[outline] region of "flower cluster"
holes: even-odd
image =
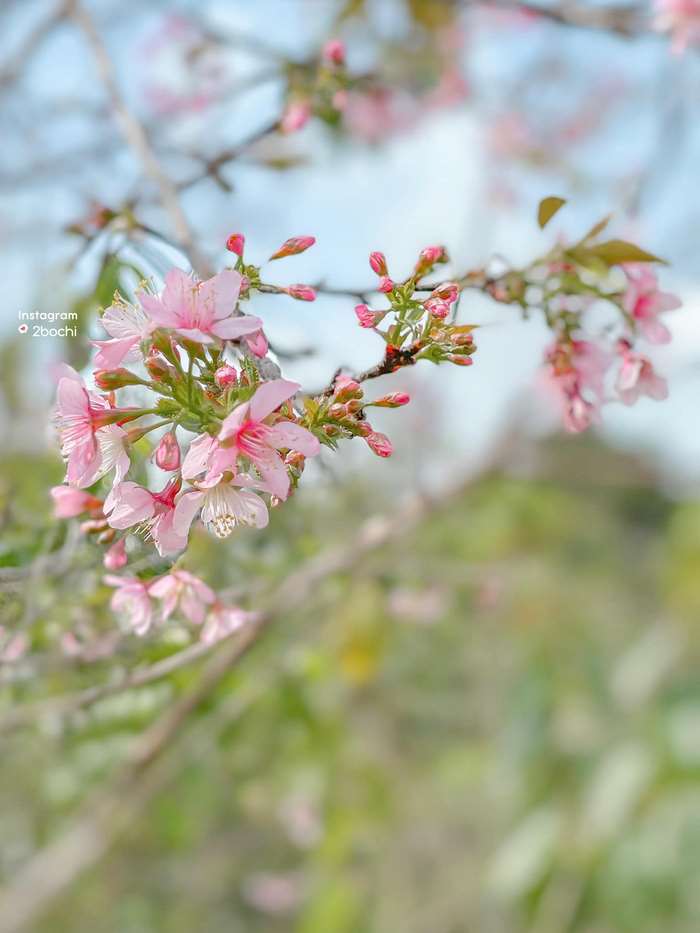
[[[234,629],[249,617],[238,608],[226,606],[208,586],[180,565],[195,521],[217,538],[226,538],[240,527],[265,528],[271,509],[286,501],[297,486],[307,460],[347,439],[361,438],[379,458],[392,455],[392,441],[372,427],[367,413],[373,408],[399,408],[411,401],[406,393],[396,391],[367,399],[364,383],[423,360],[464,366],[472,363],[474,325],[457,323],[458,306],[465,289],[477,289],[528,314],[540,309],[555,336],[546,353],[546,370],[569,430],[579,432],[595,421],[606,396],[605,377],[614,359],[620,361],[615,387],[619,401],[631,405],[642,393],[658,400],[666,396],[666,383],[634,346],[638,337],[659,344],[671,338],[659,316],[680,303],[660,290],[649,264],[657,258],[622,240],[600,241],[602,222],[575,245],[561,243],[524,269],[507,269],[494,276],[480,269],[446,281],[430,281],[450,259],[444,246],[424,247],[407,278],[393,278],[384,253],[371,252],[368,264],[377,278],[375,308],[364,302],[354,307],[359,326],[371,330],[384,342],[384,355],[376,366],[358,375],[339,372],[325,391],[302,397],[299,384],[283,378],[269,354],[262,319],[244,312],[242,305],[253,293],[287,295],[300,300],[315,300],[317,290],[308,285],[273,286],[263,281],[261,267],[245,260],[245,236],[232,233],[226,244],[235,264],[203,282],[178,268],[170,270],[159,293],[144,283],[130,302],[118,295],[100,319],[109,339],[94,341],[94,388],[89,388],[78,373],[66,366],[57,386],[56,424],[66,467],[65,485],[52,489],[57,517],[83,517],[81,529],[105,546],[106,583],[115,588],[112,605],[139,635],[169,618],[176,608],[210,640]],[[160,557],[171,562],[170,571],[153,578],[113,575],[127,566],[139,538],[152,541]],[[588,312],[598,303],[617,308],[621,326],[602,343],[586,333]],[[269,258],[273,261],[300,254],[315,244],[312,236],[288,238]],[[542,227],[564,202],[549,198],[539,207]]]
[[[448,256],[444,246],[425,247],[420,253],[411,276],[400,281],[394,281],[389,274],[386,258],[382,252],[370,253],[370,266],[378,277],[378,290],[388,302],[388,307],[376,310],[363,303],[355,306],[355,314],[361,327],[374,330],[386,343],[385,367],[388,372],[423,359],[436,363],[446,361],[461,365],[472,364],[471,356],[475,351],[471,325],[458,325],[453,320],[461,288],[458,283],[449,281],[427,287],[422,280],[434,272],[437,266],[448,262]]]
[[[680,307],[680,301],[673,295],[659,291],[655,273],[644,263],[624,263],[620,266],[625,279],[622,289],[596,294],[589,275],[581,282],[585,289],[558,295],[559,301],[548,309],[548,320],[555,333],[555,340],[545,353],[547,380],[559,403],[565,428],[575,434],[600,421],[600,409],[605,402],[617,399],[627,405],[633,404],[643,395],[660,401],[668,395],[666,380],[655,372],[652,362],[635,348],[635,340],[645,340],[653,345],[670,341],[670,332],[658,318],[661,313]],[[585,312],[602,299],[615,307],[619,314],[619,326],[616,337],[592,340],[585,334]],[[555,275],[578,276],[579,270],[566,264],[555,269]],[[617,364],[611,393],[606,386],[606,375]],[[609,269],[602,276],[603,283],[609,278]]]
[[[377,143],[397,133],[410,130],[423,114],[452,106],[464,100],[469,91],[458,64],[459,36],[457,32],[449,30],[436,37],[435,44],[416,52],[423,78],[428,79],[425,87],[415,87],[416,64],[413,59],[394,65],[405,69],[407,79],[394,86],[399,75],[381,75],[381,63],[371,72],[356,74],[347,68],[345,44],[338,38],[328,39],[316,59],[303,64],[287,64],[287,99],[279,126],[284,134],[299,132],[313,116],[335,129],[341,127],[351,135],[368,143]],[[411,84],[410,92],[401,85]]]

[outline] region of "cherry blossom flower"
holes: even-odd
[[[127,416],[128,412],[110,408],[108,401],[97,393],[88,391],[81,377],[69,367],[65,367],[66,374],[59,380],[57,391],[56,422],[63,455],[67,462],[66,480],[71,486],[88,487],[116,466],[119,480],[129,468],[129,460],[124,447],[125,431],[112,423],[121,413]]]
[[[640,354],[634,353],[626,342],[622,342],[621,354],[622,361],[616,383],[616,388],[621,401],[627,405],[633,405],[643,394],[655,400],[662,400],[668,397],[668,387],[666,379],[656,373],[650,360]]]
[[[141,524],[153,539],[159,554],[163,556],[181,551],[186,547],[187,537],[179,534],[173,524],[175,509],[175,498],[180,489],[180,479],[173,479],[158,493],[153,493],[136,483],[128,481],[116,484],[105,501],[104,510],[109,525],[119,531]]]
[[[234,340],[261,330],[262,324],[259,318],[248,315],[232,316],[239,295],[242,278],[235,270],[225,270],[205,281],[199,281],[178,268],[174,268],[166,276],[164,290],[160,296],[140,293],[140,302],[157,326],[171,328],[188,339],[206,344],[212,343],[214,338],[225,340]]]
[[[267,423],[273,412],[300,388],[298,384],[280,378],[260,384],[251,400],[236,407],[226,418],[216,439],[204,436],[193,442],[183,465],[183,475],[186,479],[198,474],[192,471],[202,462],[211,475],[220,475],[227,471],[237,472],[237,461],[239,456],[245,457],[257,469],[270,492],[282,499],[287,499],[290,483],[288,472],[278,451],[284,449],[294,450],[308,457],[318,455],[320,448],[319,442],[308,430],[288,419],[279,420],[273,424]]]
[[[110,601],[111,608],[118,617],[124,614],[128,623],[137,635],[144,636],[149,630],[153,620],[153,608],[148,585],[137,577],[129,576],[106,575],[103,580],[109,585],[117,588]]]
[[[133,305],[123,301],[116,301],[106,309],[100,320],[102,326],[112,339],[101,341],[94,340],[90,342],[99,349],[94,360],[94,368],[109,370],[117,368],[124,362],[131,362],[141,358],[139,343],[151,334],[155,326],[142,307]]]
[[[675,295],[659,291],[657,277],[647,264],[625,264],[623,268],[628,280],[627,288],[622,301],[624,310],[636,321],[642,334],[652,344],[664,344],[670,342],[671,336],[667,327],[658,320],[658,315],[663,312],[673,310],[681,306],[681,302]]]
[[[201,509],[201,522],[217,537],[226,539],[238,526],[252,526],[260,529],[267,526],[269,519],[267,507],[263,499],[249,488],[237,487],[257,485],[251,477],[239,475],[231,479],[229,473],[224,477],[218,476],[202,480],[195,487],[184,492],[175,506],[174,525],[177,533],[187,538],[192,521]]]
[[[162,621],[166,621],[178,607],[187,620],[194,624],[203,624],[206,607],[215,601],[215,593],[199,578],[186,570],[174,570],[150,584],[149,591],[150,595],[162,601],[161,617]]]

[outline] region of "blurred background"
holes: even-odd
[[[352,569],[323,580],[303,609],[285,616],[178,734],[149,780],[145,804],[119,829],[105,825],[109,853],[58,894],[26,930],[98,933],[188,933],[193,930],[316,933],[694,933],[700,926],[700,688],[697,629],[700,598],[699,276],[697,243],[700,57],[692,48],[678,56],[652,27],[648,7],[600,7],[420,0],[220,0],[189,2],[84,0],[103,59],[68,3],[6,0],[0,10],[0,264],[4,293],[0,332],[0,878],[8,884],[117,774],[141,734],[197,681],[198,663],[149,684],[62,710],[58,701],[181,651],[193,634],[175,623],[140,640],[125,633],[110,612],[100,556],[73,526],[52,519],[48,489],[64,475],[49,420],[58,362],[87,367],[90,338],[101,337],[96,315],[118,289],[129,296],[139,279],[187,263],[159,187],[124,140],[104,86],[104,57],[132,118],[143,127],[209,265],[223,266],[227,234],[243,230],[251,261],[261,261],[290,235],[316,235],[315,249],[264,272],[268,281],[317,283],[363,291],[372,286],[367,254],[379,248],[404,275],[427,243],[445,242],[457,275],[498,255],[521,264],[546,251],[554,236],[579,236],[604,214],[614,213],[613,229],[667,259],[660,285],[682,297],[684,308],[667,316],[674,340],[653,354],[671,389],[668,401],[605,407],[603,427],[577,438],[560,435],[556,415],[536,387],[547,328],[477,294],[462,299],[461,319],[480,325],[472,369],[420,366],[377,385],[411,393],[411,406],[375,419],[397,447],[387,463],[356,441],[307,472],[299,492],[262,533],[244,531],[225,543],[195,535],[190,567],[249,607],[307,560],[351,539],[364,519],[396,510],[409,494],[458,485],[450,501]],[[313,305],[265,295],[253,299],[286,376],[318,390],[340,366],[362,369],[380,356],[377,338],[357,327],[351,297],[321,295]],[[330,36],[345,40],[350,73],[361,77],[342,118],[314,97],[319,50]],[[313,114],[298,132],[281,134],[276,120],[303,92],[314,98]],[[544,234],[534,223],[537,201],[553,193],[570,201]],[[20,331],[20,312],[38,312],[43,326],[76,329],[60,337]]]

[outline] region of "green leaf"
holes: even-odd
[[[601,219],[601,220],[594,224],[582,239],[580,243],[585,243],[596,238],[608,225],[611,219],[612,215],[607,215]]]
[[[550,196],[543,199],[539,204],[537,216],[539,226],[543,229],[556,213],[567,203],[566,200],[556,196]]]
[[[642,249],[634,244],[621,240],[610,240],[587,248],[590,254],[601,259],[609,266],[627,262],[656,262],[666,264],[666,261]]]

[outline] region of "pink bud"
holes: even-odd
[[[228,364],[224,364],[217,369],[214,374],[214,380],[217,385],[222,388],[225,388],[232,385],[237,385],[238,379],[238,374],[236,368]]]
[[[435,288],[431,294],[431,297],[442,299],[450,304],[454,303],[459,295],[460,290],[458,285],[453,282],[448,282],[442,284]]]
[[[464,366],[468,366],[473,365],[473,359],[469,356],[464,355],[448,354],[447,359],[451,362],[457,365]]]
[[[94,377],[95,384],[101,389],[109,392],[127,386],[139,384],[142,381],[138,376],[124,368],[121,367],[113,370],[95,370]]]
[[[430,312],[432,316],[441,320],[446,318],[450,313],[450,306],[447,302],[437,298],[430,298],[424,302],[425,308]]]
[[[354,309],[356,316],[361,327],[366,328],[373,328],[376,323],[377,317],[374,311],[365,304],[358,304]]]
[[[226,242],[226,246],[227,250],[239,256],[242,256],[246,239],[242,233],[234,233],[229,236]]]
[[[423,249],[419,254],[419,258],[422,263],[431,265],[437,262],[445,261],[446,253],[444,247],[440,246],[430,246]]]
[[[346,401],[356,398],[361,398],[363,393],[360,385],[356,380],[349,376],[341,374],[335,378],[333,393],[334,397],[340,402]]]
[[[103,561],[105,568],[112,570],[117,570],[123,567],[127,564],[126,543],[125,537],[116,541],[107,551],[104,556]]]
[[[394,408],[404,406],[410,402],[410,397],[407,393],[401,392],[394,392],[378,399],[374,401],[373,405],[376,407],[383,407]]]
[[[264,357],[267,353],[269,348],[269,344],[262,329],[253,334],[244,336],[244,339],[251,353],[258,358]]]
[[[165,471],[173,471],[179,469],[181,461],[180,449],[174,431],[168,431],[161,439],[155,453],[155,461],[158,467]]]
[[[270,256],[270,260],[273,260],[302,253],[315,244],[316,240],[314,236],[300,236],[287,239],[277,251]]]
[[[379,276],[386,276],[388,273],[388,269],[385,255],[381,252],[375,251],[369,254],[369,262],[371,269]]]
[[[379,432],[371,432],[365,439],[372,452],[378,456],[384,458],[390,457],[393,452],[393,447],[387,436]]]
[[[289,104],[284,112],[280,122],[280,128],[282,132],[288,134],[296,132],[304,127],[311,115],[311,109],[310,104],[306,101],[296,101]]]
[[[380,281],[379,287],[379,291],[386,293],[391,293],[394,288],[394,283],[391,278],[387,276],[383,276]]]
[[[82,490],[73,488],[69,486],[55,486],[50,491],[54,504],[54,517],[59,518],[72,518],[89,511],[101,510],[103,501]]]
[[[308,285],[298,284],[287,286],[284,290],[287,294],[296,299],[310,302],[316,300],[316,293],[314,289]]]
[[[331,39],[325,43],[322,52],[323,59],[329,64],[340,65],[344,64],[345,60],[345,45],[340,39]]]

